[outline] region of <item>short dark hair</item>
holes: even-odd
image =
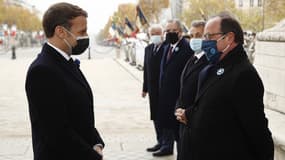
[[[193,20],[191,24],[191,27],[195,27],[196,28],[201,27],[205,27],[206,22],[203,20]]]
[[[240,24],[239,23],[233,16],[228,13],[223,12],[223,13],[218,14],[217,16],[221,18],[221,32],[225,33],[232,32],[235,34],[235,40],[233,40],[237,43],[242,44],[244,43],[244,33],[242,29]]]
[[[167,23],[175,23],[177,26],[180,32],[184,31],[183,30],[183,25],[179,19],[172,19],[167,21],[169,22]]]
[[[71,20],[79,16],[82,16],[87,17],[88,15],[86,11],[75,5],[67,3],[57,3],[49,7],[49,8],[44,14],[42,23],[43,27],[45,33],[47,38],[53,37],[56,26],[60,25],[66,27],[64,28],[70,29],[71,27],[71,25],[70,20]]]

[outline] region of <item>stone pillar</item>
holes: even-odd
[[[265,90],[264,97],[264,102],[266,109],[266,115],[269,120],[269,126],[271,130],[275,145],[275,160],[285,160],[285,19],[279,23],[279,24],[272,28],[262,32],[257,35],[256,50],[254,64],[261,77],[263,81]]]

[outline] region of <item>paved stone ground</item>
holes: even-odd
[[[119,59],[115,59],[115,51],[104,49],[106,54],[96,54],[92,53],[92,60],[87,60],[86,54],[80,57],[81,61],[81,69],[85,74],[92,88],[95,98],[95,113],[96,125],[106,143],[104,151],[104,160],[174,160],[175,156],[170,156],[162,158],[153,158],[151,153],[144,152],[146,148],[154,144],[155,140],[152,123],[149,119],[149,115],[148,100],[140,98],[141,92],[142,72],[138,70]],[[24,87],[26,71],[29,65],[36,55],[40,50],[40,48],[17,49],[17,60],[10,60],[10,53],[0,55],[0,135],[0,160],[32,160],[32,151],[30,125],[29,121],[28,110]]]

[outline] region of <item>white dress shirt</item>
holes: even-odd
[[[67,61],[69,61],[71,57],[66,53],[60,49],[51,44],[52,43],[47,42],[47,44],[53,48],[59,53],[60,53],[60,55],[64,57]]]

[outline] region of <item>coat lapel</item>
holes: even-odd
[[[61,63],[61,66],[68,72],[76,79],[81,83],[79,84],[82,84],[86,89],[90,89],[90,88],[87,81],[82,73],[79,68],[74,68],[67,63]],[[77,73],[76,69],[79,71]]]
[[[205,56],[202,56],[198,61],[198,62],[193,64],[193,61],[190,65],[189,63],[190,66],[187,66],[191,68],[187,69],[186,69],[184,77],[184,80],[186,80],[191,74],[192,73],[198,68],[208,62],[207,61],[207,60]]]
[[[75,68],[73,69],[72,67],[65,58],[61,56],[56,50],[49,46],[50,45],[45,44],[43,51],[43,53],[47,55],[48,56],[50,56],[57,61],[61,68],[62,68],[73,77],[84,87],[88,90],[88,93],[92,95],[91,89],[82,73],[79,69],[80,68]],[[80,72],[76,72],[75,69],[78,69],[79,71]]]
[[[166,45],[163,47],[164,51],[163,52],[163,56],[161,62],[161,71],[165,71],[164,70],[166,66],[166,62],[167,64],[166,60],[168,52],[170,45],[168,45],[170,44]]]
[[[225,68],[221,67],[217,67],[210,73],[211,75],[210,79],[207,79],[203,85],[201,87],[197,93],[197,95],[195,99],[197,99],[194,101],[198,101],[201,96],[210,88],[215,85],[217,81],[223,79],[223,77],[225,77],[229,72],[230,74],[230,71],[232,67],[232,65],[229,66]],[[221,74],[218,72],[222,71],[223,69],[223,73]]]
[[[223,60],[217,64],[217,67],[211,72],[210,79],[206,80],[199,90],[200,90],[197,94],[195,101],[196,103],[206,91],[210,88],[215,85],[217,81],[222,79],[229,74],[230,74],[231,70],[234,66],[235,65],[245,60],[247,60],[247,56],[246,53],[245,53],[242,45],[239,45],[231,51],[227,56],[225,56]]]
[[[177,56],[181,50],[183,50],[181,46],[184,41],[184,39],[181,39],[173,50],[173,53],[168,62],[166,62],[166,65],[168,65],[172,62],[174,61],[174,60]],[[167,52],[168,55],[168,52],[170,45],[169,46]]]

